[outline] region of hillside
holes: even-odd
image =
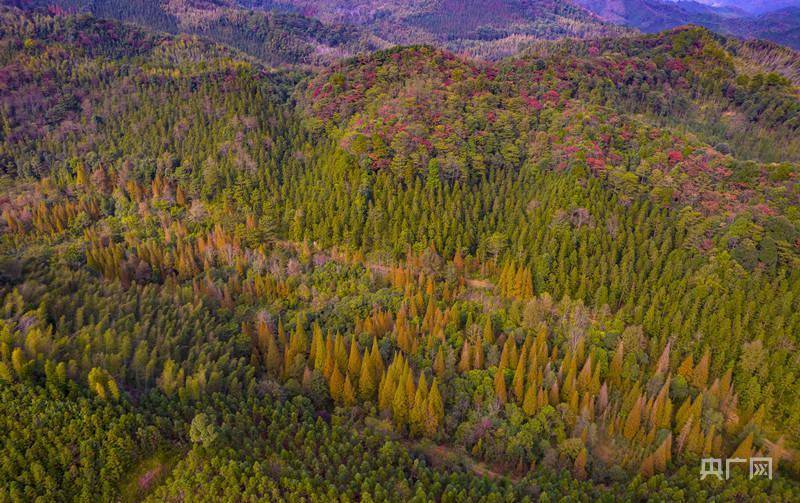
[[[378,2],[351,0],[285,0],[303,14],[331,22],[339,22],[363,26],[382,39],[395,44],[433,43],[460,52],[466,52],[477,56],[493,58],[512,54],[533,40],[569,37],[591,37],[603,34],[622,33],[621,29],[601,21],[594,15],[570,2],[547,0],[471,0],[397,1],[393,0]]]
[[[115,501],[493,501],[796,500],[800,492],[800,358],[800,190],[799,104],[790,55],[775,45],[732,41],[697,27],[652,35],[538,42],[522,53],[499,61],[474,60],[428,45],[397,47],[313,67],[274,68],[243,52],[194,35],[159,33],[86,15],[46,15],[2,7],[0,14],[0,433],[0,501]],[[773,457],[774,480],[736,471],[730,481],[698,480],[700,458]]]
[[[800,50],[800,40],[797,35],[800,31],[800,4],[794,1],[761,3],[757,2],[707,2],[663,0],[575,0],[582,6],[598,15],[601,19],[640,30],[649,34],[688,24],[703,26],[719,33],[747,39],[755,38],[768,40]]]
[[[394,1],[380,2],[344,0],[307,1],[293,0],[254,2],[232,0],[212,1],[186,0],[96,0],[6,0],[10,4],[24,9],[44,12],[91,13],[99,17],[117,19],[160,31],[201,35],[219,43],[231,45],[272,65],[291,63],[322,64],[343,57],[399,44],[430,43],[476,56],[494,59],[510,55],[538,40],[571,37],[592,37],[626,32],[621,28],[600,20],[593,14],[571,3],[551,0],[479,0]]]
[[[699,2],[715,7],[724,7],[741,9],[754,14],[761,14],[781,10],[790,7],[795,7],[800,6],[800,0],[749,0],[745,1],[735,0],[698,0]]]
[[[167,2],[159,0],[57,0],[53,1],[27,0],[12,0],[11,4],[30,10],[67,13],[89,13],[97,17],[129,22],[151,30],[175,34],[180,33],[200,36],[212,41],[234,47],[268,65],[276,66],[294,64],[318,65],[357,53],[376,49],[376,41],[355,27],[338,24],[324,24],[315,19],[308,18],[286,9],[247,9],[232,1],[209,2],[192,0],[174,0]]]
[[[798,160],[800,152],[797,136],[798,120],[797,88],[783,75],[794,76],[794,52],[764,44],[728,39],[699,28],[682,28],[654,35],[540,46],[521,58],[529,64],[521,69],[526,73],[542,60],[557,69],[555,76],[545,75],[555,85],[566,87],[583,98],[632,113],[643,114],[650,121],[683,129],[725,152],[730,150],[741,160],[756,159],[771,161]]]
[[[777,42],[796,49],[800,49],[800,4],[780,10],[771,11],[753,18],[732,19],[725,27],[728,32],[749,38],[763,39]]]
[[[400,1],[373,2],[353,0],[329,0],[321,2],[309,2],[305,0],[287,0],[288,4],[295,7],[305,14],[331,21],[355,24],[366,24],[385,18],[410,28],[416,27],[429,34],[447,39],[470,38],[493,38],[503,34],[491,32],[512,25],[520,33],[524,33],[527,25],[531,31],[538,22],[545,30],[548,21],[562,21],[576,26],[554,26],[549,29],[568,32],[585,26],[589,29],[602,30],[602,24],[588,12],[567,2],[557,2],[550,0],[494,0],[490,2],[471,0],[460,2],[449,0],[419,1],[406,2]],[[386,35],[395,38],[403,34]]]

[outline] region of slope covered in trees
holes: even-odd
[[[480,0],[459,1],[445,0],[414,2],[397,1],[371,2],[344,0],[309,2],[302,0],[255,2],[228,0],[217,2],[189,0],[137,0],[133,1],[117,0],[88,1],[84,0],[17,0],[11,4],[27,9],[72,13],[87,12],[99,17],[121,20],[159,31],[200,35],[220,43],[231,45],[272,65],[291,63],[324,64],[339,58],[398,44],[429,43],[477,56],[495,59],[512,54],[538,40],[596,36],[623,33],[625,29],[599,20],[594,14],[572,3],[552,0],[498,0],[491,2]]]
[[[789,147],[779,159],[755,160],[757,151],[733,134],[727,153],[704,142],[694,110],[661,114],[642,90],[644,80],[690,107],[715,102],[735,112],[754,100],[787,113],[757,114],[749,126],[777,144],[793,126],[789,83],[742,67],[719,40],[697,29],[600,45],[563,44],[495,64],[476,63],[427,47],[400,48],[346,61],[319,73],[270,72],[235,51],[187,36],[154,35],[122,24],[85,17],[50,17],[5,10],[2,19],[0,94],[2,172],[0,199],[0,473],[3,501],[107,499],[181,501],[189,494],[232,500],[341,498],[365,501],[533,501],[554,499],[797,499],[800,426],[797,338],[800,333],[797,164]],[[727,483],[697,480],[700,457],[748,457],[759,453],[776,458],[776,480],[749,480],[743,471]]]
[[[285,0],[284,4],[289,5],[303,14],[330,22],[340,22],[364,27],[380,38],[395,44],[432,43],[449,49],[482,57],[495,58],[511,54],[535,40],[571,37],[593,37],[605,34],[623,33],[625,29],[604,22],[587,10],[572,2],[548,0],[419,0],[413,1],[391,0],[375,1],[353,0]]]
[[[249,9],[234,1],[208,2],[189,0],[175,0],[167,2],[159,0],[57,0],[53,1],[26,0],[10,2],[24,9],[69,14],[88,13],[100,18],[114,19],[131,23],[156,31],[194,35],[236,48],[268,65],[277,66],[293,64],[320,65],[355,53],[376,49],[375,41],[355,26],[338,24],[324,24],[318,20],[302,16],[287,7],[264,5],[275,9]]]

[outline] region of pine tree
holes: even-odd
[[[682,361],[678,368],[677,373],[678,375],[682,376],[688,380],[691,380],[694,371],[694,367],[692,355],[690,354]]]
[[[373,371],[374,371],[375,375],[381,375],[385,370],[385,365],[382,357],[380,352],[378,348],[377,339],[373,338],[373,340],[370,357]]]
[[[471,370],[472,364],[472,360],[470,346],[467,340],[464,340],[462,347],[460,359],[458,366],[459,373],[465,373]]]
[[[494,332],[492,325],[492,320],[490,316],[486,316],[483,329],[482,334],[483,341],[489,344],[494,344],[495,341]]]
[[[669,367],[671,345],[671,341],[668,341],[656,364],[656,367],[654,373],[657,374],[662,374],[666,373]]]
[[[523,410],[529,417],[535,415],[537,408],[537,392],[536,388],[533,383],[529,383],[527,389],[525,393],[523,402],[522,407]]]
[[[655,471],[654,464],[654,460],[652,455],[647,455],[643,460],[639,471],[644,478],[649,478],[653,476]]]
[[[344,382],[345,381],[338,367],[334,365],[329,382],[329,386],[331,398],[337,403],[341,403],[343,398]]]
[[[621,381],[623,365],[624,349],[624,345],[621,339],[615,351],[609,370],[608,382],[612,385],[618,385]]]
[[[376,380],[374,371],[372,368],[371,361],[366,358],[362,358],[361,365],[358,376],[358,382],[359,398],[364,401],[374,401],[377,387],[375,382]]]
[[[668,465],[671,460],[672,442],[672,435],[670,432],[656,451],[654,457],[654,467],[655,471],[662,473],[666,471]]]
[[[485,360],[483,345],[480,339],[475,342],[474,347],[472,351],[473,359],[473,369],[483,369],[484,365],[484,358]]]
[[[281,356],[280,351],[276,343],[273,335],[270,332],[266,337],[266,353],[264,356],[266,369],[274,376],[278,376],[282,374],[283,370],[281,367]]]
[[[586,360],[578,376],[577,384],[578,386],[578,390],[582,392],[588,390],[591,383],[592,375],[592,366],[591,357],[586,359]]]
[[[360,352],[354,336],[351,338],[350,349],[347,368],[349,375],[358,376],[360,372],[362,364],[362,360]]]
[[[749,459],[752,455],[752,450],[754,435],[751,431],[742,441],[739,445],[731,455],[730,458]]]
[[[379,384],[378,403],[379,409],[384,416],[389,416],[391,413],[392,403],[396,387],[396,383],[387,371],[383,375]]]
[[[409,414],[409,421],[410,433],[414,436],[422,435],[425,431],[425,416],[427,413],[427,395],[428,393],[427,384],[423,373],[419,381],[414,398],[413,404]]]
[[[515,400],[520,404],[523,403],[525,391],[525,372],[526,350],[523,346],[515,371],[512,382]]]
[[[573,467],[573,473],[574,477],[580,480],[585,480],[587,477],[586,467],[588,454],[586,448],[582,448],[576,457]]]
[[[427,407],[428,412],[426,426],[426,433],[429,438],[435,437],[444,419],[444,408],[442,398],[439,392],[437,380],[435,377],[428,394]]]
[[[626,418],[623,434],[626,439],[631,440],[635,437],[639,430],[642,410],[642,400],[640,397],[636,402]]]
[[[345,344],[344,339],[339,333],[336,333],[334,341],[334,358],[336,366],[343,372],[346,372],[348,365],[348,355]]]
[[[498,368],[495,373],[494,382],[495,391],[495,395],[501,404],[505,404],[507,401],[507,389],[506,387],[504,371]]]
[[[703,356],[695,368],[692,375],[692,384],[699,389],[704,389],[708,380],[710,359],[710,351],[707,347]]]
[[[509,347],[511,339],[512,338],[508,337],[503,345],[503,347],[498,364],[498,368],[503,370],[510,367],[510,351]]]
[[[440,345],[434,359],[433,365],[433,369],[437,377],[443,378],[445,371],[445,364],[443,351],[441,345]]]
[[[345,406],[353,406],[356,401],[355,390],[352,384],[349,375],[345,378],[342,393],[342,401]]]
[[[397,386],[392,402],[392,418],[395,425],[400,431],[404,431],[408,423],[409,417],[409,399],[408,401],[406,386],[401,383],[401,384]]]

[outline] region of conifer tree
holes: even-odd
[[[281,354],[274,337],[270,332],[266,336],[266,353],[264,356],[266,369],[274,376],[279,376],[283,370],[281,367]]]
[[[483,345],[480,337],[475,343],[472,351],[473,363],[473,369],[483,369],[484,365],[484,358],[485,360]]]
[[[522,405],[522,409],[528,416],[532,416],[536,413],[537,407],[537,392],[536,388],[533,383],[529,383],[527,389],[525,393],[524,398]]]
[[[625,425],[623,430],[623,434],[628,440],[632,440],[636,435],[639,430],[642,408],[642,399],[640,398],[636,400],[625,421]]]
[[[366,358],[362,358],[361,365],[358,376],[358,395],[361,400],[366,401],[370,401],[374,400],[377,387],[376,382],[375,373],[372,367],[371,361]]]
[[[356,399],[355,390],[352,384],[349,375],[345,378],[342,393],[342,403],[346,406],[354,406]]]
[[[525,391],[525,371],[526,349],[523,347],[522,351],[518,360],[512,382],[515,400],[520,404],[523,403]]]
[[[344,381],[345,381],[338,367],[334,365],[329,382],[329,386],[331,398],[337,403],[341,403],[343,399]]]
[[[702,358],[694,369],[692,376],[692,384],[699,389],[704,389],[708,380],[710,359],[710,351],[707,347]]]
[[[348,375],[351,375],[355,377],[359,376],[362,364],[362,360],[360,352],[354,336],[352,336],[350,344],[350,349],[347,368],[348,370]]]
[[[434,378],[428,394],[427,407],[428,412],[427,416],[426,431],[428,437],[432,438],[436,436],[444,419],[444,405],[438,387],[437,378]]]
[[[751,431],[742,441],[739,445],[734,451],[729,458],[749,459],[752,455],[752,450],[754,435]]]
[[[434,359],[433,365],[433,369],[437,377],[441,379],[444,375],[445,371],[445,364],[443,351],[441,345],[440,345]]]
[[[691,380],[694,370],[694,366],[692,356],[691,354],[688,354],[678,367],[677,374],[684,377],[688,380]]]
[[[588,454],[586,449],[582,448],[577,455],[573,465],[573,474],[577,479],[581,480],[585,480],[587,477],[586,467]]]
[[[492,320],[490,316],[486,316],[483,329],[482,334],[483,341],[489,344],[494,344],[495,340],[493,327],[492,324]]]
[[[392,413],[392,418],[395,425],[400,431],[405,431],[409,418],[409,400],[407,396],[407,389],[405,385],[401,384],[396,387],[391,407]]]
[[[385,365],[382,357],[380,352],[378,348],[377,339],[373,338],[373,341],[370,355],[371,359],[372,368],[376,376],[377,375],[381,375],[385,370]]]
[[[471,350],[469,342],[465,339],[463,343],[458,366],[459,373],[465,373],[472,369],[472,361]]]
[[[507,387],[506,387],[504,371],[498,368],[495,373],[494,382],[495,391],[495,395],[501,404],[505,404],[507,401]]]
[[[620,382],[622,374],[622,369],[624,353],[624,343],[620,340],[615,351],[609,370],[608,380],[611,385],[618,385]]]

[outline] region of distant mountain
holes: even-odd
[[[698,2],[714,7],[725,7],[745,11],[754,14],[761,14],[783,9],[789,7],[796,7],[800,6],[800,0],[695,0]]]
[[[731,20],[725,24],[726,31],[733,34],[750,38],[764,39],[776,42],[800,50],[800,5],[766,13],[754,18],[742,18]]]
[[[364,27],[382,39],[394,44],[425,43],[437,43],[453,50],[491,57],[503,56],[517,51],[519,46],[534,39],[553,39],[567,37],[580,38],[620,33],[620,29],[573,2],[554,0],[388,0],[379,1],[357,0],[282,0],[302,14],[329,22],[354,24]]]
[[[297,63],[313,64],[393,45],[430,44],[478,57],[496,59],[514,54],[538,40],[549,40],[569,37],[586,38],[627,33],[626,29],[570,1],[554,0],[191,0],[2,0],[2,2],[28,10],[35,9],[52,13],[91,13],[97,17],[115,19],[166,32],[195,34],[233,46],[270,64]]]
[[[616,23],[626,25],[650,33],[659,31],[686,24],[694,23],[709,27],[720,22],[722,17],[712,8],[695,2],[673,2],[661,0],[577,0],[581,5],[594,12],[603,19]]]
[[[746,38],[762,38],[795,48],[800,48],[800,0],[779,0],[775,2],[758,1],[746,3],[729,0],[674,1],[670,0],[577,0],[578,3],[607,21],[638,29],[645,32],[652,33],[687,24],[696,24],[720,33]]]
[[[162,32],[193,34],[234,47],[270,65],[277,66],[287,64],[320,64],[363,51],[379,48],[364,31],[353,26],[332,23],[326,24],[318,20],[300,15],[288,6],[275,4],[268,0],[249,2],[255,9],[244,8],[232,0],[7,0],[3,2],[28,10],[46,10],[52,13],[89,13],[99,18],[120,20]]]

